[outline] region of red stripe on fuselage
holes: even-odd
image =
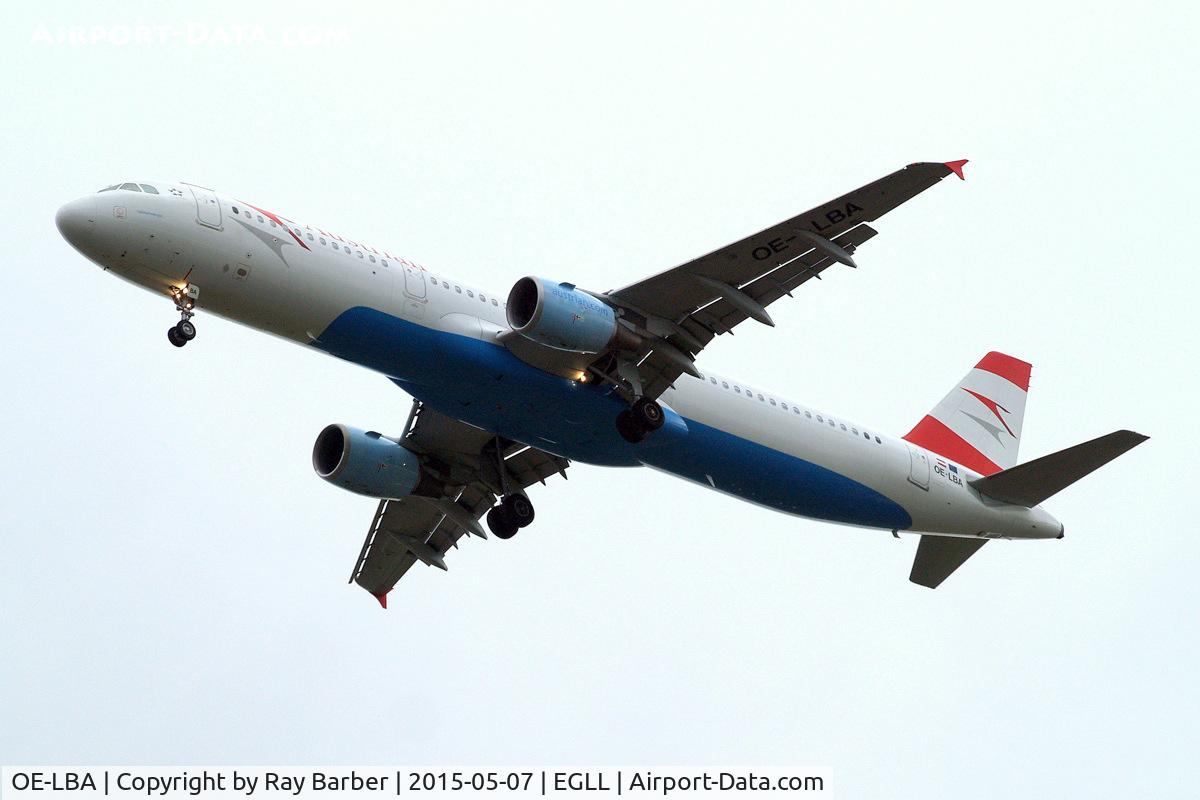
[[[957,462],[983,475],[991,475],[1002,469],[942,422],[931,416],[926,415],[903,439],[939,455]]]
[[[253,205],[246,203],[246,205],[256,210],[285,229],[297,243],[306,250],[310,249],[307,245],[291,228],[289,224],[275,214],[271,212]]]
[[[1005,354],[997,352],[988,352],[975,368],[990,372],[1004,378],[1027,392],[1029,387],[1032,364]]]

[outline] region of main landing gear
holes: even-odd
[[[532,523],[535,515],[533,505],[524,494],[516,493],[507,496],[487,513],[486,519],[489,528],[493,534],[502,539],[508,539],[515,535],[518,529],[525,527]]]
[[[663,426],[665,419],[662,407],[653,398],[641,397],[636,400],[630,408],[619,413],[616,420],[616,427],[621,436],[627,441],[635,444],[641,442],[649,435]]]
[[[497,436],[484,452],[495,458],[495,465],[497,470],[498,486],[494,487],[496,494],[502,497],[501,501],[488,511],[486,519],[489,528],[499,539],[511,539],[520,528],[526,527],[532,523],[535,515],[533,505],[523,492],[510,490],[510,477],[505,462],[503,441]]]
[[[168,329],[167,336],[170,343],[176,347],[181,347],[196,337],[196,328],[191,319],[194,315],[195,296],[199,293],[188,287],[183,289],[172,287],[171,294],[177,309],[181,315],[180,321],[174,326]]]

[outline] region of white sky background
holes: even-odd
[[[767,763],[829,765],[844,797],[1181,797],[1194,790],[1197,693],[1196,359],[1196,13],[1192,4],[1043,4],[984,11],[953,4],[631,4],[603,14],[589,4],[381,5],[353,10],[289,4],[25,4],[4,10],[4,288],[0,295],[5,446],[0,481],[0,763]],[[398,432],[409,398],[375,374],[201,314],[198,340],[180,352],[166,342],[171,304],[104,274],[61,241],[52,218],[61,203],[118,180],[187,179],[402,253],[498,293],[529,272],[604,291],[716,248],[914,161],[971,158],[966,184],[950,179],[881,220],[855,271],[839,268],[772,309],[778,328],[745,327],[706,350],[700,364],[901,435],[990,348],[1036,364],[1021,451],[1028,459],[1125,426],[1155,438],[1047,504],[1067,525],[1063,542],[992,543],[935,592],[906,582],[916,541],[780,516],[657,473],[574,466],[570,480],[532,491],[539,519],[511,542],[471,540],[451,556],[449,574],[416,566],[392,595],[388,613],[346,580],[375,504],[322,483],[310,471],[311,440],[331,420]],[[39,29],[164,25],[181,36],[162,44],[47,44]],[[187,42],[190,23],[213,35],[255,25],[272,42]],[[303,23],[346,41],[292,47],[278,41]]]

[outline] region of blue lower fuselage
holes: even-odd
[[[320,335],[313,345],[328,353],[387,375],[407,392],[438,411],[478,427],[579,462],[609,466],[650,466],[761,505],[791,514],[874,528],[907,529],[913,524],[910,514],[896,502],[858,481],[810,461],[744,438],[692,417],[681,417],[667,406],[667,425],[637,446],[622,440],[613,423],[618,413],[628,406],[611,386],[588,385],[553,375],[524,363],[500,344],[423,326],[377,310],[359,306],[341,313]]]

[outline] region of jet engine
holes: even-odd
[[[514,332],[547,347],[578,353],[600,353],[618,344],[617,340],[624,334],[633,336],[618,324],[613,308],[569,283],[556,283],[547,279],[535,277],[524,277],[516,282],[509,294],[506,311],[507,319]]]
[[[373,431],[365,431],[338,424],[331,424],[321,431],[315,442],[312,455],[314,469],[320,477],[339,487],[358,494],[380,499],[397,499],[413,494],[437,495],[431,491],[433,482],[422,468],[418,456],[397,442]]]

